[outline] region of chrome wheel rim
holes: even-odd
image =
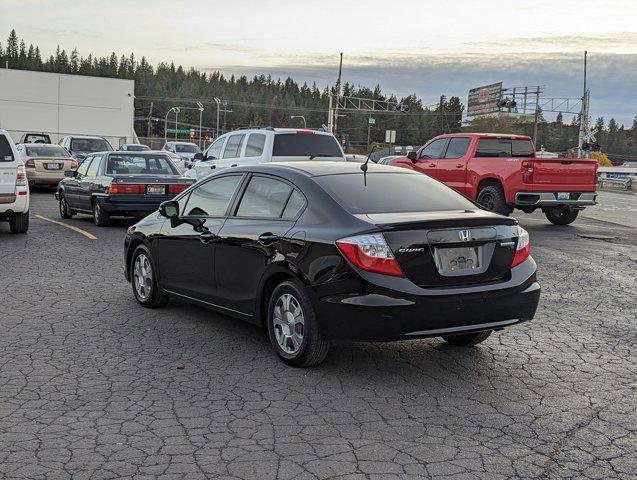
[[[289,355],[293,355],[297,353],[301,347],[304,336],[304,314],[301,306],[298,300],[291,294],[285,293],[278,298],[274,306],[273,319],[273,325],[275,337],[279,348],[285,353]]]
[[[100,214],[100,207],[99,203],[95,203],[94,212],[94,218],[96,222],[98,221]]]
[[[152,288],[152,270],[150,262],[148,258],[145,254],[141,253],[136,257],[133,268],[133,280],[136,293],[141,300],[145,300],[149,298]]]

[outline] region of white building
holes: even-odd
[[[133,128],[134,106],[134,81],[108,78],[6,69],[0,69],[0,128],[8,130],[16,142],[26,132],[48,133],[54,143],[65,135],[97,135],[105,137],[115,149],[124,143],[132,143],[138,141]]]

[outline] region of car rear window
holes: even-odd
[[[112,148],[106,140],[102,139],[76,138],[71,140],[71,148],[73,151],[88,152],[110,151]]]
[[[32,157],[69,157],[68,152],[64,148],[60,146],[50,145],[31,145],[25,147],[26,149],[27,156]]]
[[[478,146],[476,152],[476,157],[504,157],[509,158],[516,157],[534,157],[534,152],[531,140],[505,139],[486,139],[484,138],[479,140]]]
[[[138,155],[132,154],[128,155],[120,154],[115,155],[110,155],[108,161],[106,171],[107,174],[156,175],[179,175],[179,173],[170,160],[164,155]]]
[[[0,162],[13,162],[14,160],[13,152],[9,142],[4,135],[0,135]]]
[[[366,186],[362,172],[349,174],[327,175],[313,178],[315,181],[343,207],[352,214],[397,213],[476,209],[475,205],[464,197],[448,187],[425,175],[418,174],[388,173],[367,173]]]
[[[276,134],[274,138],[273,151],[272,156],[304,156],[343,157],[342,153],[336,140],[333,136],[309,133],[286,133],[284,134]]]

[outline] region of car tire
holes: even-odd
[[[571,209],[563,207],[552,207],[543,209],[544,214],[550,222],[556,225],[566,225],[570,224],[575,221],[579,214],[579,210]]]
[[[483,187],[478,194],[477,199],[477,203],[481,205],[485,209],[507,216],[510,214],[511,210],[507,204],[506,199],[501,187],[492,185]]]
[[[157,282],[155,265],[150,252],[144,245],[140,245],[135,250],[131,258],[131,262],[129,266],[131,282],[134,295],[139,304],[147,308],[159,308],[165,306],[171,298],[159,288]]]
[[[96,226],[102,227],[109,226],[110,222],[110,217],[108,213],[104,211],[99,200],[95,200],[93,204],[93,219]]]
[[[282,361],[289,365],[296,367],[308,367],[320,364],[328,354],[330,347],[329,341],[325,339],[321,333],[313,305],[301,286],[294,281],[285,281],[278,285],[271,294],[268,305],[267,324],[270,341],[275,351]]]
[[[472,346],[481,343],[487,339],[491,334],[493,330],[487,330],[485,331],[472,333],[462,334],[443,336],[442,338],[448,343],[455,346]]]
[[[75,213],[69,206],[65,198],[65,196],[61,191],[59,194],[59,209],[60,217],[64,219],[68,219],[72,217]]]
[[[9,219],[9,223],[10,231],[15,234],[26,233],[29,227],[29,212],[23,213],[15,213],[11,215]]]

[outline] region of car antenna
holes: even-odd
[[[371,157],[371,155],[374,151],[377,145],[373,145],[371,150],[370,151],[366,160],[360,167],[364,175],[364,186],[366,186],[366,173],[368,169],[368,163]]]

